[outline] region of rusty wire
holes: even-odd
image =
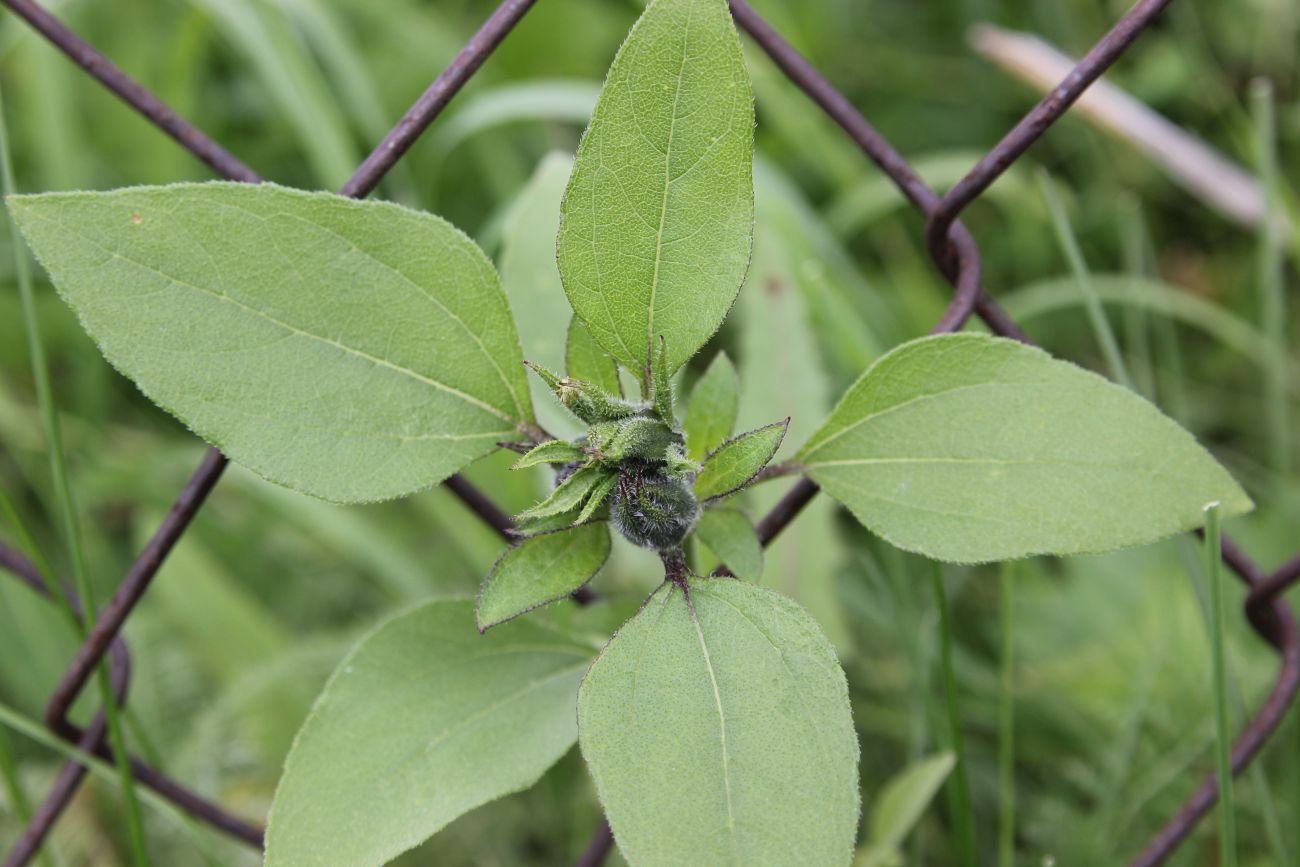
[[[728,0],[734,18],[776,65],[855,142],[926,218],[926,241],[935,265],[954,288],[953,299],[931,333],[955,332],[976,314],[997,334],[1028,342],[1028,337],[984,290],[979,245],[958,216],[1033,145],[1156,19],[1172,0],[1141,0],[1095,45],[1073,70],[944,196],[936,194],[877,130],[744,0]],[[59,736],[111,762],[101,711],[84,730],[68,720],[68,712],[94,670],[107,658],[116,699],[123,704],[129,683],[130,655],[120,633],[124,623],[222,475],[228,459],[211,448],[98,617],[48,702],[45,723]],[[1249,589],[1244,612],[1255,631],[1277,651],[1282,663],[1271,691],[1237,738],[1231,755],[1234,775],[1249,764],[1284,717],[1300,686],[1300,627],[1281,594],[1300,579],[1300,553],[1274,572],[1266,572],[1225,536],[1222,559]],[[260,176],[142,87],[33,0],[0,0],[100,83],[226,180],[257,183]],[[358,199],[371,193],[537,0],[504,0],[339,191]],[[133,757],[131,769],[139,781],[192,815],[250,845],[261,847],[263,830],[225,810]],[[84,779],[85,768],[75,760],[64,766],[3,866],[22,867],[30,862]],[[1133,867],[1151,867],[1164,861],[1217,802],[1216,778],[1211,773],[1133,861]],[[816,484],[802,478],[756,526],[762,543],[769,545],[818,493]],[[458,474],[444,482],[450,491],[505,540],[513,539],[511,519],[493,501]],[[0,567],[43,596],[54,592],[32,563],[13,549],[0,544]],[[603,821],[577,862],[584,867],[599,865],[615,843]],[[587,592],[574,595],[580,603],[594,598]]]

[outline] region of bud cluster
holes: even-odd
[[[662,339],[652,365],[648,400],[638,403],[624,400],[591,383],[558,375],[538,365],[528,364],[568,410],[589,426],[586,434],[572,441],[554,440],[538,444],[516,463],[516,469],[544,462],[558,467],[556,487],[546,499],[517,517],[521,533],[544,532],[606,518],[628,539],[639,546],[663,551],[677,548],[694,527],[702,509],[692,489],[698,466],[686,457],[684,436],[673,412],[673,396]]]

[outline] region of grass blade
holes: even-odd
[[[955,845],[959,856],[959,863],[965,867],[977,867],[973,809],[971,801],[965,751],[963,745],[956,683],[953,666],[953,636],[941,565],[937,562],[931,562],[931,574],[935,599],[940,621],[941,647],[941,668],[950,748],[956,757],[954,771],[945,787],[954,826]]]
[[[1014,778],[1015,758],[1014,723],[1015,705],[1014,578],[1014,561],[1006,561],[1000,566],[1000,639],[1001,637],[998,753],[999,805],[998,846],[1000,867],[1014,867],[1015,847],[1015,782]]]
[[[1111,375],[1115,380],[1131,390],[1133,386],[1114,333],[1104,312],[1085,260],[1050,175],[1045,170],[1039,173],[1040,187],[1050,213],[1059,244],[1075,277],[1080,294],[1084,297],[1089,319]]]
[[[1217,740],[1217,767],[1219,796],[1218,811],[1220,831],[1220,862],[1223,867],[1236,867],[1236,845],[1235,812],[1231,763],[1231,732],[1229,728],[1226,666],[1224,644],[1225,621],[1224,582],[1221,557],[1221,539],[1219,503],[1211,503],[1206,509],[1205,544],[1205,560],[1210,583],[1213,678]]]
[[[83,617],[80,621],[80,634],[84,638],[94,620],[96,609],[88,573],[77,512],[67,473],[57,409],[54,401],[47,363],[38,323],[29,264],[15,224],[9,219],[9,228],[29,347],[30,360],[48,446],[50,467],[63,530],[71,561],[75,585],[81,600]],[[113,755],[117,766],[134,863],[139,867],[147,867],[148,861],[140,812],[116,700],[107,666],[102,662],[96,673]],[[0,180],[5,195],[15,191],[3,100],[0,96]],[[63,599],[51,575],[46,574],[45,579],[55,598]]]
[[[1272,82],[1263,78],[1252,81],[1250,95],[1255,134],[1259,180],[1264,193],[1265,213],[1259,229],[1259,253],[1257,277],[1261,328],[1267,335],[1272,363],[1267,366],[1265,379],[1266,405],[1270,450],[1274,469],[1285,478],[1291,475],[1293,460],[1288,398],[1286,314],[1283,270],[1282,223]]]

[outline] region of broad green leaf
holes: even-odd
[[[906,768],[887,783],[872,809],[867,840],[854,862],[854,867],[883,867],[896,862],[899,847],[918,821],[950,773],[955,763],[955,755],[945,752],[920,761]]]
[[[732,509],[716,508],[705,510],[702,514],[695,530],[700,541],[739,578],[756,582],[761,578],[763,566],[763,550],[753,525],[743,513]]]
[[[588,524],[525,539],[502,556],[484,582],[477,605],[477,623],[481,631],[572,593],[593,577],[609,556],[610,538],[608,527],[603,524]]]
[[[719,351],[693,388],[688,404],[684,424],[689,458],[699,462],[729,438],[734,428],[739,400],[739,383],[735,368],[725,352]]]
[[[739,42],[725,0],[653,0],[616,56],[578,153],[564,201],[557,248],[558,264],[571,305],[597,342],[626,367],[639,373],[646,369],[653,340],[666,337],[671,372],[688,360],[718,328],[738,293],[750,256],[753,216],[753,100]]]
[[[381,625],[340,664],[304,724],[287,759],[268,820],[266,867],[368,867],[383,864],[431,836],[454,818],[482,804],[529,786],[572,745],[575,735],[573,704],[576,688],[592,656],[589,647],[528,621],[512,622],[481,636],[475,628],[472,601],[439,599],[410,610]]]
[[[622,396],[622,390],[616,362],[591,337],[586,328],[578,318],[574,317],[571,321],[568,330],[566,353],[566,370],[569,377],[596,385],[611,395]]]
[[[789,424],[788,418],[782,422],[773,424],[739,435],[720,446],[706,458],[695,480],[694,487],[696,497],[703,501],[725,497],[747,485],[767,464],[779,449]]]
[[[1248,511],[1253,504],[1227,472],[1185,431],[1137,395],[1085,370],[1018,342],[974,334],[927,337],[901,346],[880,359],[855,384],[799,456],[817,483],[849,508],[864,525],[897,546],[943,560],[977,563],[1044,553],[1060,555],[1101,551],[1144,543],[1202,525],[1204,504],[1218,500],[1228,516]]]
[[[787,226],[799,221],[781,218],[784,197],[773,192],[773,184],[762,182],[771,172],[758,174],[755,260],[731,318],[740,326],[737,363],[742,384],[736,427],[740,430],[752,429],[784,416],[791,416],[790,429],[774,461],[790,459],[832,410],[835,393],[823,354],[824,335],[813,328],[809,300],[813,291],[807,284],[812,267],[825,261],[808,253]],[[835,578],[846,562],[846,546],[835,521],[838,507],[829,497],[817,496],[765,550],[762,584],[794,599],[815,617],[843,659],[851,649],[851,632],[847,625]],[[790,482],[778,481],[748,488],[742,495],[750,514],[757,517],[767,514],[789,490]]]
[[[389,499],[430,486],[490,451],[531,419],[531,406],[513,322],[493,267],[470,239],[437,217],[380,202],[362,202],[265,185],[214,183],[132,188],[103,193],[57,193],[9,198],[10,208],[36,254],[109,361],[153,399],[231,457],[272,481],[337,502]]]
[[[555,236],[558,229],[560,203],[573,163],[572,157],[562,153],[551,153],[544,157],[505,217],[499,263],[502,285],[510,301],[526,359],[554,370],[563,370],[565,358],[565,335],[572,313],[565,297],[555,259]],[[529,377],[533,404],[542,427],[557,435],[574,436],[581,428],[557,404],[545,385],[534,377]]]
[[[732,579],[690,580],[688,599],[677,585],[665,583],[607,645],[583,681],[578,702],[580,745],[621,852],[635,866],[695,864],[787,867],[796,863],[829,867],[849,864],[858,821],[858,749],[844,677],[832,648],[809,615],[784,596]]]

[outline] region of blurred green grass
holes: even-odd
[[[1295,442],[1277,442],[1276,416],[1296,423],[1298,358],[1273,336],[1296,333],[1296,244],[1285,239],[1281,323],[1270,309],[1258,235],[1205,209],[1143,157],[1076,117],[1067,117],[963,217],[981,243],[986,283],[1047,349],[1101,371],[1106,364],[1033,172],[1050,172],[1133,386],[1191,428],[1244,482],[1260,508],[1227,528],[1265,567],[1279,564],[1300,546]],[[127,723],[133,747],[237,812],[260,819],[269,803],[282,758],[317,689],[352,638],[386,612],[432,594],[473,593],[500,543],[442,489],[393,504],[344,509],[288,493],[233,467],[126,628],[137,664]],[[1206,585],[1195,543],[1179,539],[1116,555],[1021,563],[1014,573],[1016,864],[1115,864],[1132,855],[1214,765]],[[79,33],[270,180],[310,188],[335,188],[492,9],[485,0],[67,0],[52,7]],[[791,440],[885,348],[926,331],[950,296],[925,254],[922,224],[869,162],[752,47],[748,51],[758,102],[760,256],[732,319],[717,338],[742,369],[743,413],[764,419],[795,413]],[[754,2],[935,185],[951,185],[1038,97],[967,47],[966,30],[979,21],[1037,33],[1077,57],[1127,8],[1121,1]],[[475,236],[496,259],[534,252],[520,199],[547,153],[572,151],[605,68],[640,7],[636,0],[550,0],[535,7],[378,193],[446,216]],[[845,659],[862,739],[864,797],[869,806],[887,778],[943,745],[938,623],[926,563],[880,544],[823,498],[770,553],[764,581],[797,597],[824,622]],[[1253,171],[1257,148],[1249,83],[1263,77],[1274,86],[1279,201],[1293,203],[1300,170],[1300,7],[1286,0],[1244,5],[1178,2],[1112,71],[1112,80]],[[96,591],[104,599],[200,457],[203,448],[112,371],[46,286],[38,299]],[[20,188],[32,192],[210,178],[205,168],[115,100],[10,15],[0,16],[0,69]],[[595,798],[577,755],[570,754],[534,789],[467,815],[401,864],[541,865],[571,862],[599,820]],[[978,846],[985,864],[997,852],[1000,602],[997,569],[945,569]],[[0,245],[0,481],[60,574],[66,575],[7,239]],[[1241,864],[1300,864],[1300,727],[1291,719],[1237,789]],[[0,581],[0,701],[36,718],[71,653],[72,638],[55,612],[13,582]],[[116,787],[92,781],[54,835],[54,864],[122,864],[128,853]],[[146,814],[150,851],[160,865],[254,864],[257,858],[207,831]],[[1228,618],[1230,710],[1238,725],[1268,690],[1277,662],[1239,617]],[[610,629],[656,581],[653,560],[625,548],[601,581],[614,610],[589,614]],[[905,851],[911,865],[953,863],[954,818],[939,798]],[[468,473],[512,510],[528,505],[542,479],[505,473],[509,460],[491,458]],[[57,770],[59,756],[9,734],[23,788],[38,799]],[[1171,863],[1214,864],[1217,830],[1207,821]],[[19,833],[12,807],[0,801],[0,849]],[[775,483],[748,496],[755,517],[781,492]],[[791,382],[773,378],[774,364],[800,372]],[[1226,602],[1237,612],[1244,596],[1234,585]],[[787,357],[769,355],[775,333]]]

